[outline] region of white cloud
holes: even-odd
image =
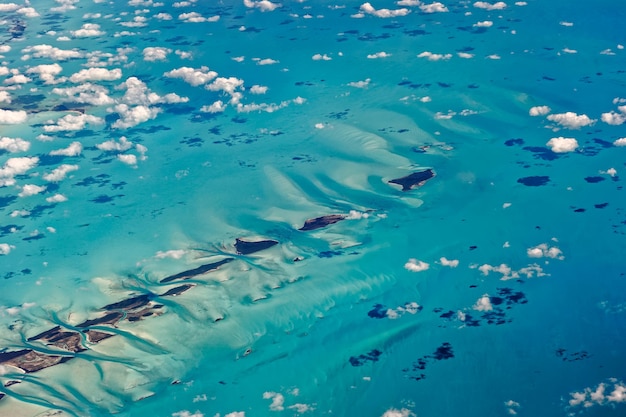
[[[114,139],[107,141],[101,143],[96,145],[97,148],[104,151],[117,151],[122,152],[129,149],[134,145],[124,136],[119,138],[119,142],[114,140]]]
[[[589,408],[595,406],[613,406],[617,403],[626,403],[626,385],[625,383],[614,378],[610,378],[608,381],[601,383],[594,388],[590,387],[585,388],[583,391],[570,393],[571,398],[568,402],[570,407],[575,407],[581,405],[585,408]]]
[[[13,12],[19,9],[21,6],[15,3],[3,3],[5,4],[0,4],[0,12]]]
[[[452,54],[439,54],[433,53],[429,51],[425,51],[416,56],[419,58],[426,58],[431,61],[448,60],[452,57]]]
[[[192,414],[191,412],[184,410],[182,411],[176,412],[172,414],[172,417],[204,417],[204,414],[199,411],[196,411],[196,412]]]
[[[506,408],[509,415],[517,415],[518,409],[520,408],[520,404],[518,402],[511,400],[507,400],[504,404]]]
[[[185,13],[179,15],[177,19],[182,20],[187,23],[194,23],[211,22],[215,22],[220,19],[220,15],[215,15],[207,18],[196,12],[191,12]]]
[[[170,14],[161,12],[153,16],[156,18],[156,19],[166,21],[172,20],[173,18]]]
[[[250,93],[255,94],[264,94],[268,91],[268,87],[266,86],[254,85],[249,89]]]
[[[114,104],[114,100],[108,95],[108,89],[98,84],[86,83],[78,86],[65,88],[55,88],[51,91],[55,94],[66,97],[77,103],[84,103],[98,106]]]
[[[319,53],[312,56],[312,60],[319,61],[317,60],[322,60],[327,61],[332,60],[332,58],[326,54],[319,54]]]
[[[46,201],[50,203],[59,203],[67,201],[68,199],[67,197],[61,194],[54,194],[56,195],[46,198]]]
[[[559,24],[566,27],[570,27],[574,26],[574,23],[566,21],[563,21],[559,22]]]
[[[263,399],[269,399],[273,400],[269,407],[271,411],[283,411],[284,409],[284,397],[282,394],[274,392],[264,392],[263,395]]]
[[[74,141],[66,148],[51,151],[49,155],[58,156],[76,156],[81,154],[83,147],[81,143],[82,142]]]
[[[555,138],[551,138],[546,144],[546,146],[550,147],[553,152],[558,153],[563,153],[572,152],[576,150],[578,146],[578,143],[576,139],[572,138],[557,137]]]
[[[404,268],[412,272],[420,272],[425,271],[429,269],[429,264],[420,260],[414,259],[416,258],[411,258],[405,263]]]
[[[367,55],[368,60],[369,59],[373,59],[386,58],[391,56],[392,54],[383,51]]]
[[[612,111],[608,113],[603,113],[601,117],[602,121],[610,125],[620,125],[626,122],[626,105],[621,105],[623,106],[618,106],[619,113]],[[619,99],[614,100],[614,104],[620,103]]]
[[[369,85],[372,79],[368,78],[362,81],[352,82],[348,83],[348,87],[349,86],[357,88],[367,88]]]
[[[225,415],[224,417],[245,417],[245,412],[241,411],[242,412],[232,412]]]
[[[472,308],[475,310],[480,311],[489,311],[493,310],[493,307],[488,294],[484,294],[483,296],[479,298],[473,306]]]
[[[69,77],[69,81],[76,83],[82,83],[88,81],[109,81],[116,80],[120,79],[122,75],[122,71],[118,68],[110,70],[103,68],[89,68],[87,69],[83,69]]]
[[[20,197],[26,197],[39,194],[40,193],[46,190],[46,186],[39,186],[32,184],[27,184],[22,187],[22,191],[17,195]]]
[[[77,165],[62,164],[49,173],[44,175],[43,179],[50,182],[58,182],[63,180],[66,176],[69,173],[79,169],[79,166]]]
[[[105,32],[100,29],[100,25],[93,23],[86,23],[82,25],[81,29],[76,30],[70,32],[73,36],[78,38],[93,37],[97,37],[105,34]]]
[[[410,13],[410,10],[406,8],[397,9],[393,10],[387,9],[380,9],[376,10],[368,1],[360,6],[360,11],[364,13],[369,14],[381,18],[389,18],[393,17],[404,16]]]
[[[589,118],[586,114],[579,115],[573,112],[568,112],[564,113],[547,115],[547,119],[556,123],[564,127],[571,129],[578,129],[581,127],[592,125],[597,121]]]
[[[502,58],[497,54],[492,54],[487,56],[486,55],[486,59],[496,60],[500,60]]]
[[[558,247],[554,246],[550,247],[545,242],[541,244],[527,249],[527,255],[532,258],[539,258],[544,257],[561,260],[565,259],[561,251]]]
[[[237,104],[243,95],[237,90],[243,90],[244,80],[233,77],[217,77],[212,83],[205,85],[207,90],[216,92],[221,91],[231,96],[230,104]]]
[[[7,244],[8,243],[0,243],[0,255],[8,255],[15,247],[15,246]]]
[[[266,59],[258,59],[257,61],[257,65],[271,65],[279,63],[279,62],[280,61],[269,58],[264,58]]]
[[[62,61],[74,58],[80,58],[84,55],[81,52],[75,49],[71,50],[64,50],[45,44],[37,45],[25,48],[21,51],[26,54],[30,54],[37,58],[48,58],[52,60],[58,61]]]
[[[132,106],[122,103],[115,106],[113,110],[120,115],[120,119],[116,120],[112,125],[113,128],[126,128],[133,127],[139,124],[156,118],[161,111],[161,109],[156,107],[151,107],[143,105]]]
[[[626,137],[622,138],[620,138],[615,140],[613,143],[614,146],[622,147],[626,146]]]
[[[496,272],[502,274],[501,280],[517,279],[523,276],[527,278],[542,277],[547,275],[539,265],[535,264],[531,264],[516,271],[512,270],[507,264],[501,264],[497,266],[493,266],[488,264],[484,264],[480,266],[473,265],[469,268],[476,268],[484,274],[482,275],[487,275],[491,272]]]
[[[413,315],[418,313],[422,307],[416,302],[410,302],[403,305],[404,306],[399,306],[394,309],[388,309],[386,312],[386,316],[390,319],[396,319],[408,313]]]
[[[393,408],[386,410],[382,416],[380,417],[409,417],[414,415],[411,411],[405,408],[401,409],[398,409]]]
[[[470,53],[464,52],[458,52],[457,55],[461,58],[466,59],[470,59],[474,57],[475,55]]]
[[[219,100],[208,106],[205,105],[199,110],[206,113],[216,113],[223,112],[227,106],[220,100]]]
[[[10,94],[8,91],[0,91],[0,103],[5,103],[10,104],[12,101]]]
[[[57,63],[51,64],[43,64],[32,67],[26,70],[26,73],[33,73],[38,74],[41,79],[47,84],[54,84],[58,82],[64,81],[66,79],[56,80],[55,77],[62,71],[62,67]]]
[[[439,2],[434,2],[430,4],[422,4],[419,6],[421,11],[425,13],[437,13],[446,12],[450,11],[448,9],[443,3]]]
[[[472,26],[477,27],[491,27],[493,26],[493,22],[491,21],[479,21]]]
[[[20,110],[16,111],[0,109],[0,124],[19,124],[24,123],[27,119],[27,115],[26,111]]]
[[[69,114],[57,120],[56,125],[51,122],[43,127],[45,132],[75,131],[84,129],[87,124],[103,124],[104,120],[101,118],[96,116],[85,114],[73,115],[75,114]]]
[[[445,257],[441,257],[440,260],[441,265],[446,266],[453,268],[456,268],[459,264],[459,260],[449,260]]]
[[[131,154],[121,154],[117,155],[117,157],[121,162],[127,165],[136,166],[137,164],[137,158],[135,155]]]
[[[542,106],[535,106],[530,108],[529,113],[530,116],[541,116],[550,113],[551,109],[550,107],[544,105]]]
[[[492,10],[501,10],[506,8],[507,4],[501,1],[493,4],[483,1],[478,1],[474,3],[474,7],[483,9],[491,11]]]
[[[36,157],[18,157],[14,158],[9,158],[0,169],[0,187],[15,184],[14,176],[23,174],[37,165],[40,160]]]
[[[169,48],[161,47],[146,47],[143,51],[143,60],[151,62],[158,61],[162,61],[167,59],[167,55],[173,51]]]
[[[218,73],[214,71],[210,71],[208,67],[203,66],[198,69],[187,67],[183,67],[166,72],[164,76],[171,78],[179,78],[183,80],[192,86],[196,86],[207,83],[217,77]]]
[[[283,6],[277,3],[273,3],[268,0],[260,0],[256,1],[250,0],[243,0],[244,5],[249,8],[256,8],[263,12],[276,10],[274,9],[278,8]]]
[[[4,80],[4,84],[11,85],[21,84],[25,84],[32,81],[33,80],[29,78],[22,74],[16,74],[11,77]]]
[[[563,50],[562,48],[562,52],[570,54],[575,54],[579,51],[572,49],[568,48],[564,48]]]
[[[27,151],[30,147],[30,142],[24,140],[20,138],[0,137],[0,150],[7,151],[11,153],[19,152],[23,152]]]

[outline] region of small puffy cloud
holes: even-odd
[[[245,417],[245,412],[241,411],[242,412],[232,412],[225,415],[224,417]],[[297,411],[300,413],[301,413],[298,409]],[[290,407],[291,408],[294,406]]]
[[[431,61],[448,60],[452,57],[452,54],[441,54],[433,53],[429,51],[425,51],[416,56],[419,58],[425,58]]]
[[[38,58],[48,58],[55,61],[64,61],[70,59],[76,58],[80,58],[84,55],[81,52],[75,49],[71,50],[64,50],[45,44],[28,47],[23,49],[22,52],[26,54],[32,54],[33,57]]]
[[[212,16],[207,18],[196,12],[191,12],[187,13],[183,13],[178,16],[178,19],[183,21],[187,23],[194,23],[211,22],[215,22],[221,19],[219,15]]]
[[[59,81],[64,81],[64,79],[56,81],[55,77],[62,71],[62,67],[57,63],[51,64],[43,64],[32,67],[27,69],[26,73],[32,74],[30,73],[38,74],[41,79],[47,84],[54,84]]]
[[[424,13],[441,13],[450,11],[448,9],[443,3],[439,2],[434,2],[430,4],[423,4],[419,5],[420,10]]]
[[[626,145],[626,137],[622,138],[620,138],[615,140],[613,143],[614,146],[621,147],[625,147]]]
[[[50,203],[59,203],[64,202],[68,200],[67,197],[61,194],[56,194],[52,196],[47,198],[46,197],[46,201]]]
[[[368,60],[369,59],[373,59],[386,58],[391,56],[392,54],[383,51],[367,55]]]
[[[171,14],[161,12],[153,16],[157,19],[159,20],[166,21],[172,20],[173,18]]]
[[[372,79],[368,78],[362,81],[352,82],[348,83],[348,87],[349,86],[357,88],[367,88],[369,85]]]
[[[21,192],[17,195],[20,197],[26,197],[39,194],[40,193],[46,190],[46,186],[39,186],[32,184],[27,184],[23,186]]]
[[[250,89],[250,93],[255,94],[264,94],[268,91],[268,87],[267,86],[253,85]]]
[[[458,52],[457,55],[461,58],[466,59],[470,59],[474,57],[475,55],[470,53],[464,52]]]
[[[605,123],[612,125],[620,125],[626,122],[626,105],[618,106],[618,112],[613,111],[606,113],[602,113],[601,120]],[[621,103],[620,99],[615,99],[613,104]]]
[[[575,54],[579,51],[572,49],[568,48],[564,48],[563,50],[562,48],[562,52],[570,54]]]
[[[151,107],[143,105],[132,106],[122,103],[115,106],[113,110],[121,117],[112,124],[112,128],[126,128],[133,127],[139,124],[156,118],[161,111],[161,109],[156,107]]]
[[[557,137],[555,138],[551,138],[546,144],[553,152],[558,153],[563,153],[572,152],[576,150],[578,146],[578,143],[576,139],[572,138]]]
[[[257,61],[257,65],[273,65],[279,63],[279,62],[280,61],[269,58],[264,58],[266,59],[258,59]]]
[[[27,151],[30,147],[30,142],[24,140],[20,138],[0,137],[0,149],[11,153],[22,152]]]
[[[10,94],[8,91],[0,91],[0,103],[5,103],[10,104],[12,101]]]
[[[494,26],[493,25],[493,22],[491,21],[479,21],[472,26],[477,27],[481,27],[485,28]]]
[[[319,54],[315,54],[312,56],[312,60],[318,61],[321,60],[327,61],[332,60],[332,58],[326,54],[321,54],[317,53]]]
[[[8,255],[15,247],[15,246],[7,244],[8,243],[0,243],[0,255]]]
[[[565,259],[561,251],[558,247],[554,246],[550,246],[545,243],[527,249],[527,255],[532,258],[540,258],[544,257],[549,258],[561,260]]]
[[[586,114],[579,115],[573,112],[568,112],[564,113],[547,115],[547,119],[554,122],[563,127],[571,129],[578,129],[585,126],[593,125],[596,120],[589,118]]]
[[[164,76],[171,78],[179,78],[183,80],[189,84],[193,86],[198,86],[206,83],[216,78],[218,73],[214,71],[210,71],[208,67],[203,66],[198,69],[187,67],[183,67],[166,72]]]
[[[456,268],[459,264],[459,260],[449,260],[445,257],[441,257],[439,261],[441,265],[446,266],[453,268]]]
[[[283,411],[284,409],[284,397],[282,394],[274,392],[264,392],[263,395],[263,399],[269,399],[273,400],[269,407],[271,411]]]
[[[569,406],[572,407],[582,406],[586,409],[595,406],[608,406],[613,407],[619,403],[626,403],[626,385],[625,383],[614,378],[610,378],[608,381],[601,383],[595,387],[586,387],[583,391],[570,393],[571,398],[568,402]]]
[[[26,111],[20,110],[17,111],[0,109],[0,124],[19,124],[24,123],[27,119],[27,115]]]
[[[473,306],[472,308],[475,310],[480,311],[489,311],[493,310],[493,307],[488,294],[484,294],[483,296],[479,298]]]
[[[123,135],[119,140],[120,141],[115,141],[114,139],[97,144],[96,147],[101,150],[109,152],[114,151],[122,152],[132,148],[133,144]]]
[[[78,38],[93,37],[97,37],[105,34],[105,32],[100,29],[100,25],[93,23],[86,23],[82,25],[81,29],[69,32],[75,37]]]
[[[520,404],[518,402],[511,400],[507,400],[504,404],[509,415],[517,415],[518,409],[520,408]]]
[[[14,176],[26,173],[29,170],[33,168],[38,164],[39,160],[37,157],[18,157],[16,158],[9,158],[0,169],[0,187],[15,184]]]
[[[194,413],[192,413],[186,410],[182,410],[184,411],[174,412],[172,415],[172,417],[204,417],[204,414],[199,411],[197,411]]]
[[[146,47],[143,51],[143,57],[144,61],[154,62],[155,61],[163,61],[167,59],[167,55],[173,51],[169,48],[163,47]]]
[[[19,9],[21,6],[15,3],[3,3],[5,4],[0,4],[0,12],[13,12]]]
[[[405,263],[404,268],[412,272],[420,272],[425,271],[429,269],[429,264],[420,260],[414,259],[416,258],[411,258]]]
[[[11,85],[21,84],[25,84],[32,81],[32,79],[31,79],[26,76],[22,74],[16,74],[4,80],[4,84]]]
[[[503,2],[490,3],[488,2],[482,1],[478,1],[473,4],[475,6],[474,7],[483,9],[491,11],[492,10],[501,10],[506,8],[507,4]]]
[[[175,259],[180,259],[186,254],[186,250],[170,250],[166,251],[159,251],[155,254],[155,258],[160,259],[168,258]]]
[[[422,307],[416,302],[407,302],[403,306],[399,306],[394,309],[387,309],[386,314],[388,318],[393,320],[398,318],[406,314],[410,314],[414,315],[421,311]]]
[[[49,173],[44,175],[43,179],[50,182],[57,182],[61,181],[66,177],[68,173],[78,170],[80,166],[76,165],[63,164],[53,170]]]
[[[203,106],[200,110],[201,112],[210,113],[218,113],[222,112],[226,109],[227,105],[225,104],[220,100],[219,100],[208,106]]]
[[[559,23],[561,26],[570,27],[574,26],[574,23],[572,22],[564,21],[560,21]]]
[[[110,70],[105,68],[87,68],[89,69],[84,69],[70,76],[69,80],[74,83],[81,83],[89,81],[111,81],[120,79],[122,75],[122,71],[118,68]]]
[[[269,12],[273,11],[281,6],[281,4],[273,3],[268,0],[260,0],[256,1],[252,0],[243,0],[245,7],[250,8],[254,8],[258,9],[263,12]]]
[[[551,109],[550,107],[544,105],[542,106],[535,106],[530,108],[529,113],[530,116],[541,116],[550,113]]]
[[[81,142],[75,141],[70,144],[67,148],[60,149],[51,151],[49,155],[58,156],[76,156],[81,154],[83,147]]]
[[[87,124],[103,124],[105,121],[101,118],[96,116],[85,114],[73,115],[75,114],[69,114],[57,120],[56,124],[51,123],[44,126],[43,128],[45,132],[76,131],[84,129]]]
[[[401,16],[404,16],[410,13],[410,10],[406,8],[397,9],[393,10],[387,9],[380,9],[376,10],[368,1],[360,6],[360,11],[363,13],[372,15],[381,18],[389,18]]]
[[[131,154],[120,154],[118,155],[117,156],[118,160],[127,165],[134,166],[138,165],[137,164],[137,158],[135,155]]]
[[[87,83],[73,87],[63,88],[53,88],[52,93],[68,98],[77,103],[84,103],[98,106],[114,104],[114,100],[108,95],[109,92],[107,88],[97,84]]]
[[[387,410],[386,410],[381,417],[409,417],[414,415],[411,411],[405,408],[401,409],[398,409],[392,408]]]

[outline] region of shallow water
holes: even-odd
[[[0,272],[5,290],[0,294],[0,347],[5,355],[27,348],[46,358],[62,355],[66,362],[28,373],[2,360],[0,416],[75,415],[169,416],[358,415],[393,417],[455,415],[622,415],[626,399],[624,345],[624,194],[622,185],[625,103],[623,12],[615,0],[575,5],[570,2],[487,3],[449,2],[445,11],[429,13],[426,4],[371,3],[286,2],[274,8],[270,2],[177,3],[170,6],[146,1],[107,3],[82,1],[3,6],[0,140]],[[56,327],[79,336],[80,352],[35,336]],[[242,256],[234,246],[237,238],[278,241],[270,248]],[[388,181],[429,169],[437,175],[407,191]],[[314,230],[300,230],[307,219],[339,214],[342,220]],[[136,308],[103,307],[144,294],[147,302]],[[177,274],[223,260],[218,269],[168,280]],[[91,342],[84,330],[105,332],[107,339]],[[111,322],[89,323],[112,311],[121,317]],[[560,143],[564,149],[551,148],[550,138],[576,138]]]

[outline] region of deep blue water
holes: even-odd
[[[625,412],[626,223],[623,181],[626,158],[626,77],[622,5],[616,1],[447,2],[439,5],[414,2],[245,1],[196,1],[162,4],[151,1],[107,2],[68,0],[1,4],[0,71],[0,307],[0,416],[157,416],[168,417],[308,415],[395,417],[420,416],[622,416]],[[250,254],[235,244],[238,238],[248,242],[273,241]],[[333,222],[307,231],[305,220],[335,215]],[[427,177],[422,184],[396,185],[414,172]]]

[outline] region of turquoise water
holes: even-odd
[[[620,416],[626,411],[626,364],[623,353],[626,306],[623,172],[625,168],[626,106],[623,20],[626,15],[619,2],[448,2],[438,7],[416,2],[335,3],[321,0],[185,2],[161,4],[150,1],[110,2],[79,1],[0,5],[3,33],[0,48],[0,276],[4,277],[0,301],[0,416],[223,416],[322,415],[403,416],[565,415]],[[28,362],[10,362],[11,353],[25,349],[46,358],[64,357],[64,362],[25,373]],[[79,336],[79,350],[37,336],[56,327]],[[407,191],[388,181],[432,169],[436,176]],[[279,242],[254,254],[237,253],[236,238]],[[342,220],[314,230],[300,230],[307,219],[339,214]],[[143,295],[148,301],[138,308],[116,308],[109,305]],[[168,281],[168,277],[216,262],[219,268]],[[85,324],[113,311],[123,315],[112,323]],[[97,342],[84,335],[86,330],[103,332],[109,337]],[[190,284],[176,297],[166,292]]]

